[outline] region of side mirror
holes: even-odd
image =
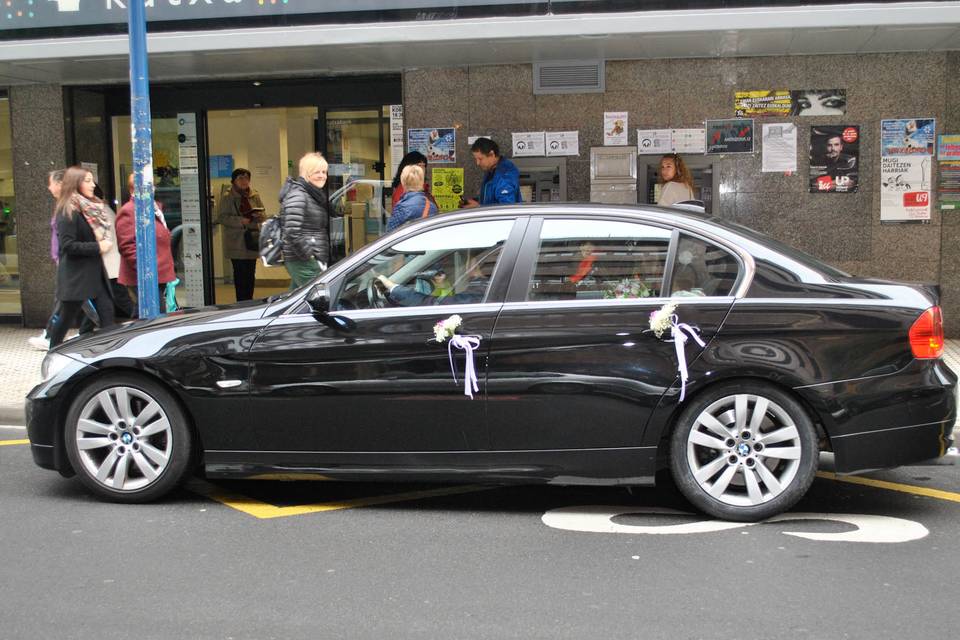
[[[324,316],[328,315],[330,308],[330,302],[329,293],[326,287],[318,284],[313,286],[308,293],[305,300],[315,314]]]

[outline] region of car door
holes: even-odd
[[[503,217],[491,220],[448,224],[405,237],[370,256],[364,255],[337,280],[330,283],[331,313],[323,322],[314,317],[306,306],[275,320],[262,333],[250,353],[253,372],[252,403],[266,450],[334,452],[420,452],[480,450],[488,446],[482,389],[471,398],[464,393],[465,354],[452,350],[457,379],[455,383],[447,344],[433,341],[435,323],[456,314],[462,317],[461,333],[480,336],[480,347],[474,356],[479,382],[484,382],[487,350],[526,221]],[[398,287],[390,295],[408,292],[401,307],[385,295],[376,282],[381,275]],[[477,274],[485,285],[476,289]]]
[[[733,301],[730,293],[740,270],[737,258],[713,244],[660,225],[623,219],[586,217],[547,217],[530,221],[506,301],[495,328],[488,372],[488,416],[492,449],[500,451],[640,448],[647,420],[665,393],[678,395],[678,368],[674,342],[656,337],[649,328],[649,315],[670,301],[678,303],[678,319],[698,328],[705,343],[717,332]],[[688,363],[697,358],[702,348],[691,341],[684,350]],[[697,279],[689,279],[692,270],[699,269]],[[704,295],[708,279],[711,295]],[[678,248],[685,264],[678,262]],[[722,273],[725,281],[712,277]]]

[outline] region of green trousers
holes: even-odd
[[[291,290],[296,289],[306,284],[318,275],[321,271],[319,263],[315,260],[307,261],[285,261],[284,264],[291,278]]]

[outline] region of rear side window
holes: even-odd
[[[727,251],[707,241],[681,233],[671,280],[671,296],[681,297],[690,296],[729,296],[738,278],[740,268],[739,261]]]
[[[666,229],[637,223],[595,220],[545,220],[541,230],[536,266],[528,288],[527,301],[643,298],[660,296],[671,233]]]

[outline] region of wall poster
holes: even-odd
[[[547,156],[579,156],[579,131],[566,131],[564,132],[546,132],[545,139]]]
[[[628,144],[628,112],[604,112],[604,146],[619,146]]]
[[[827,192],[850,193],[858,191],[859,181],[860,127],[856,125],[840,125],[836,126],[811,126],[810,143],[809,189],[811,193],[823,193]]]
[[[512,153],[513,157],[536,157],[545,155],[545,132],[542,131],[538,132],[512,132]]]
[[[943,161],[960,161],[960,134],[941,134],[939,137],[938,156],[938,160]]]
[[[790,90],[761,90],[757,91],[735,91],[735,116],[740,117],[785,117],[790,115],[792,104]]]
[[[790,123],[762,124],[762,172],[780,172],[791,173],[797,171],[797,125]]]
[[[698,154],[705,154],[705,129],[701,128],[672,129],[672,140],[673,150],[675,153]]]
[[[637,146],[639,155],[659,155],[669,153],[673,151],[673,138],[671,129],[655,129],[649,130],[637,129]]]
[[[407,129],[407,151],[418,151],[426,156],[429,163],[456,163],[456,129],[452,128],[439,128]]]
[[[441,212],[454,211],[458,209],[460,204],[460,199],[464,191],[464,168],[432,168],[432,179],[431,192]]]
[[[909,155],[922,156],[933,156],[935,151],[935,119],[897,119],[881,120],[881,156],[905,156]]]
[[[722,120],[706,120],[706,154],[745,153],[752,153],[754,149],[754,119],[726,119]]]
[[[939,199],[941,210],[960,210],[960,161],[943,161],[939,163],[940,176],[939,179]]]
[[[931,173],[932,158],[928,156],[881,156],[881,222],[920,220],[929,220],[931,207]]]
[[[846,89],[805,89],[797,90],[775,89],[771,90],[735,91],[734,112],[737,117],[769,117],[846,115]]]
[[[394,175],[401,162],[404,155],[404,138],[403,109],[403,105],[390,105],[390,133],[391,163],[389,175]]]

